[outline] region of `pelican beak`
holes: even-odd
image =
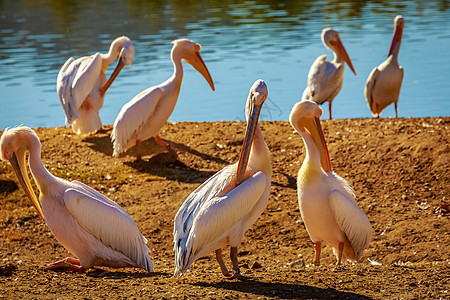
[[[29,178],[25,168],[25,155],[23,155],[23,159],[19,161],[15,153],[13,153],[13,157],[9,161],[11,164],[22,187],[27,195],[44,221],[45,219],[40,204],[34,192]]]
[[[206,80],[210,86],[213,91],[215,90],[214,84],[208,69],[207,68],[199,52],[197,51],[196,50],[195,55],[189,57],[192,58],[186,61],[191,64]]]
[[[338,37],[337,41],[332,40],[330,43],[336,49],[337,53],[341,59],[343,59],[348,65],[356,77],[357,75],[357,74],[352,64],[351,60],[348,55],[346,50],[343,45],[340,39]]]
[[[112,74],[108,80],[102,88],[100,92],[100,96],[103,97],[106,92],[112,84],[116,78],[119,74],[122,69],[124,68],[125,64],[123,61],[122,56],[120,56],[118,62],[118,63]]]
[[[390,47],[388,55],[388,57],[392,54],[396,44],[401,42],[402,39],[403,27],[402,25],[396,25],[395,28],[393,38]]]
[[[250,152],[252,146],[253,138],[258,122],[259,116],[263,103],[256,105],[253,99],[254,95],[252,93],[252,102],[250,110],[249,119],[247,123],[246,132],[238,164],[237,171],[236,184],[239,185],[242,181],[248,163]]]
[[[312,137],[319,151],[320,155],[320,160],[322,168],[326,173],[332,170],[330,161],[329,154],[324,136],[320,123],[320,119],[318,117],[314,117],[314,118],[306,120],[303,125],[308,131]]]

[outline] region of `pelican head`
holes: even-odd
[[[257,127],[260,111],[264,102],[267,98],[268,94],[268,90],[266,85],[264,81],[259,78],[252,86],[250,90],[246,105],[246,115],[247,123],[246,132],[240,156],[238,164],[237,173],[237,184],[241,184],[248,162],[254,134]]]
[[[172,42],[173,46],[172,51],[174,52],[179,50],[182,59],[193,66],[206,80],[214,92],[215,88],[211,76],[200,54],[201,45],[191,40],[187,39],[178,39],[173,41]]]
[[[326,173],[332,170],[331,167],[329,155],[327,147],[319,119],[322,114],[322,110],[314,101],[304,100],[299,102],[295,104],[290,114],[289,119],[291,125],[301,136],[307,135],[311,136],[315,144],[319,151],[320,155],[320,160],[322,168]]]
[[[122,36],[115,39],[112,43],[110,48],[110,52],[119,51],[119,55],[118,62],[113,72],[110,77],[106,83],[102,88],[100,94],[103,96],[119,74],[122,69],[126,66],[131,65],[135,54],[135,50],[131,40],[127,36]]]
[[[399,49],[402,38],[402,35],[405,22],[403,17],[401,15],[397,15],[394,20],[394,32],[392,41],[388,55],[388,57],[392,54],[393,54],[396,45],[398,45],[398,51]]]
[[[340,37],[339,32],[335,31],[330,27],[322,30],[322,36],[321,34],[322,41],[325,46],[326,47],[336,53],[340,58],[346,62],[354,74],[357,75],[355,71],[351,61],[340,39]]]
[[[0,139],[0,159],[10,162],[22,187],[27,195],[30,199],[42,218],[45,219],[39,202],[33,190],[26,168],[26,155],[30,147],[30,138],[36,138],[39,142],[39,139],[33,130],[27,127],[23,126],[5,130]]]
[[[119,61],[121,61],[125,67],[131,65],[135,54],[135,51],[134,46],[129,38],[125,36],[123,36],[118,38],[114,41],[120,41],[121,47],[119,55]]]

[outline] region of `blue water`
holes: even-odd
[[[333,55],[321,45],[320,34],[323,28],[331,26],[337,29],[359,75],[354,77],[347,66],[342,90],[333,103],[333,118],[371,117],[363,92],[367,77],[373,68],[386,59],[392,37],[394,16],[401,13],[406,20],[399,60],[405,71],[399,103],[399,117],[450,116],[450,1],[185,1],[74,1],[0,1],[0,128],[22,124],[33,126],[64,126],[64,115],[56,91],[56,78],[60,68],[70,56],[75,58],[98,52],[107,52],[110,43],[117,36],[126,35],[133,40],[136,54],[132,65],[124,69],[108,91],[100,114],[104,124],[112,124],[122,106],[142,90],[165,81],[172,73],[172,64],[170,60],[171,41],[178,38],[190,38],[204,46],[201,53],[215,83],[216,91],[212,92],[207,83],[190,65],[185,64],[185,74],[178,103],[169,121],[244,120],[244,105],[250,87],[257,78],[265,79],[269,89],[269,100],[264,105],[261,118],[267,120],[287,120],[293,104],[299,100],[305,86],[308,70],[318,55]],[[382,117],[394,117],[394,107],[389,107],[383,112]],[[107,78],[114,68],[114,62],[107,71]],[[324,105],[324,116],[328,117],[328,106]]]

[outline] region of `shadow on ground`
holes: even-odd
[[[332,288],[321,288],[303,285],[290,284],[278,282],[262,282],[254,279],[237,282],[235,281],[224,281],[216,283],[212,283],[198,282],[192,285],[204,287],[211,287],[233,291],[237,291],[255,295],[265,296],[270,298],[291,299],[373,299],[363,295],[347,292],[339,291]]]

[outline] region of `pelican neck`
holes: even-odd
[[[28,150],[29,152],[29,156],[28,161],[32,175],[40,191],[43,192],[49,187],[53,185],[57,181],[57,177],[51,174],[45,167],[41,159],[41,145],[38,137],[34,135],[29,135],[29,146]]]
[[[176,46],[174,46],[171,51],[171,58],[173,65],[174,69],[172,77],[175,79],[178,79],[181,83],[181,81],[183,77],[183,67],[181,59],[181,56]]]
[[[304,142],[306,150],[305,162],[309,162],[308,163],[313,165],[315,169],[321,170],[323,171],[321,164],[321,154],[317,146],[316,145],[312,136],[306,132],[299,130],[298,131],[302,138]]]
[[[272,174],[271,162],[270,156],[270,152],[266,144],[259,125],[258,123],[254,134],[251,151],[250,152],[249,161],[248,165],[253,169],[262,171],[266,174]],[[269,162],[268,164],[264,162]]]

